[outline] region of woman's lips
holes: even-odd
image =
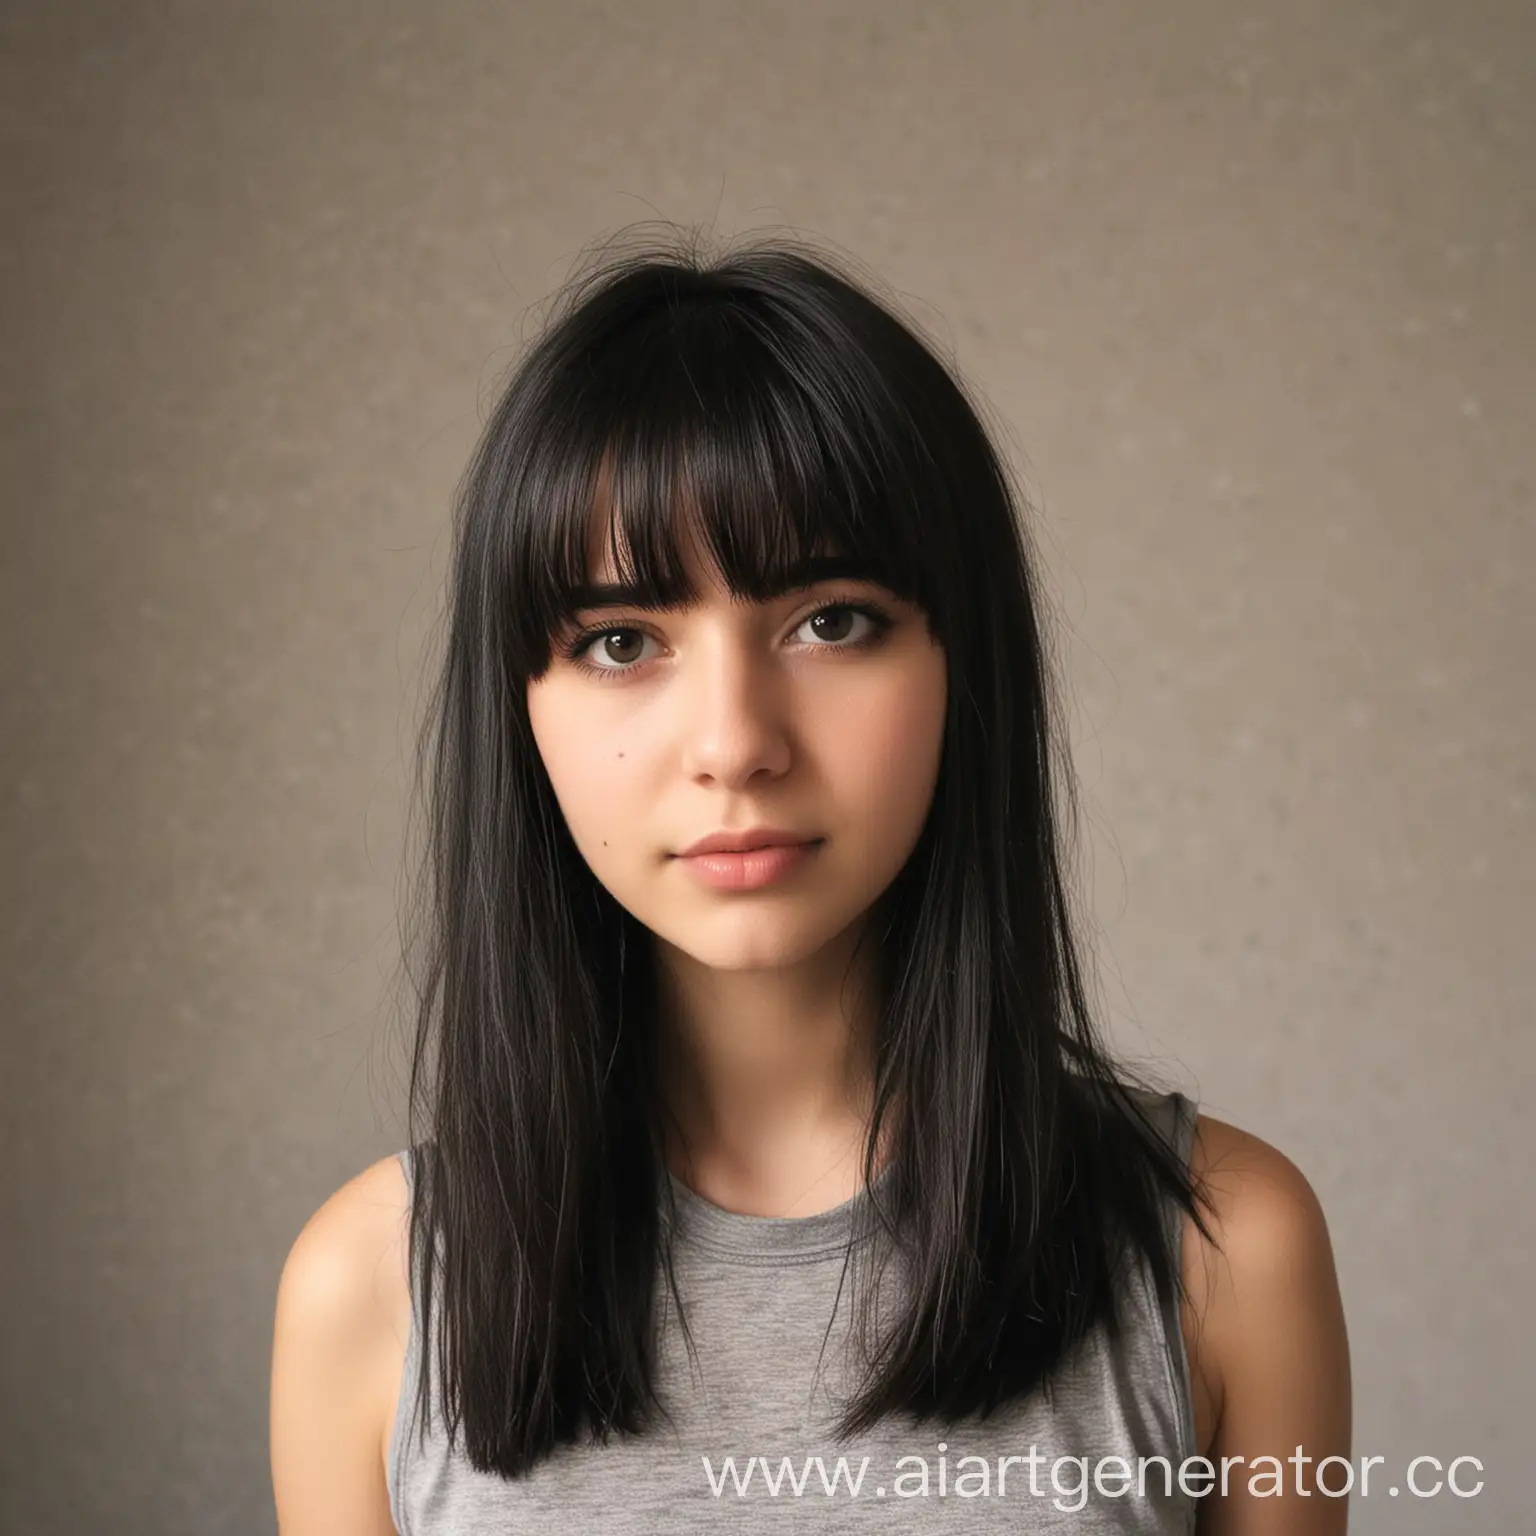
[[[678,859],[696,878],[711,888],[730,891],[762,889],[805,865],[820,846],[822,839],[804,843],[764,847],[737,852],[713,852],[682,856]]]

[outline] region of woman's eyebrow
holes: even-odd
[[[564,606],[567,612],[614,606],[632,607],[649,612],[687,612],[699,606],[701,599],[697,596],[671,604],[650,602],[637,584],[617,582],[583,584],[571,590]],[[801,591],[825,581],[840,579],[877,581],[865,561],[845,556],[816,556],[790,574],[788,578],[767,594],[768,601]]]

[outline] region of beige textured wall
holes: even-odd
[[[477,431],[480,389],[582,244],[638,217],[713,222],[723,235],[781,222],[847,247],[909,295],[1013,428],[1067,618],[1107,1005],[1127,1050],[1159,1054],[1210,1109],[1276,1142],[1310,1174],[1331,1217],[1353,1339],[1359,1455],[1479,1454],[1489,1485],[1478,1499],[1356,1501],[1358,1532],[1510,1532],[1529,1527],[1532,1388],[1533,787],[1536,11],[1490,0],[1111,0],[1107,3],[356,3],[6,5],[4,534],[0,612],[5,811],[0,1148],[0,1527],[9,1532],[209,1536],[270,1528],[266,1379],[274,1285],[288,1242],[323,1195],[400,1140],[398,1055],[385,1049],[405,774],[423,640],[439,601],[449,492]]]

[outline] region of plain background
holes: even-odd
[[[394,1003],[397,880],[424,645],[440,605],[449,500],[497,378],[584,247],[635,219],[708,225],[723,238],[781,225],[849,251],[898,290],[1005,421],[1063,616],[1104,1011],[1121,1047],[1292,1156],[1328,1210],[1353,1340],[1357,1455],[1481,1457],[1481,1496],[1355,1500],[1360,1533],[1513,1532],[1528,1520],[1533,1389],[1533,719],[1536,420],[1536,11],[1496,0],[1112,0],[1108,3],[404,3],[158,4],[122,1],[5,7],[4,542],[0,581],[5,823],[0,1141],[0,1526],[8,1533],[204,1536],[272,1528],[266,1417],[272,1304],[283,1255],[308,1214],[346,1177],[403,1142]]]

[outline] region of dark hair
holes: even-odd
[[[875,1208],[912,1266],[904,1307],[837,1431],[854,1435],[892,1412],[953,1422],[1046,1386],[1074,1344],[1098,1324],[1119,1333],[1116,1293],[1126,1264],[1143,1255],[1164,1301],[1181,1286],[1162,1201],[1170,1195],[1205,1231],[1192,1182],[1099,1040],[1087,1000],[1063,864],[1061,812],[1076,832],[1076,800],[1021,497],[956,374],[866,276],[793,238],[758,239],[709,257],[691,240],[603,248],[563,289],[548,323],[507,379],[457,493],[446,647],[421,745],[429,818],[419,930],[425,940],[408,1098],[416,1180],[409,1243],[420,1280],[420,1328],[441,1311],[436,1353],[425,1350],[417,1407],[425,1433],[435,1368],[447,1427],[476,1469],[517,1477],[562,1443],[642,1431],[662,1409],[653,1382],[659,1267],[673,1280],[652,1040],[656,986],[648,934],[598,883],[570,838],[530,730],[525,686],[549,665],[552,636],[588,578],[588,532],[600,503],[611,509],[620,574],[660,604],[690,597],[679,534],[699,532],[732,594],[764,598],[831,552],[918,605],[947,656],[948,702],[939,779],[918,844],[873,913],[884,981],[865,1181],[889,1117],[895,1150]]]

